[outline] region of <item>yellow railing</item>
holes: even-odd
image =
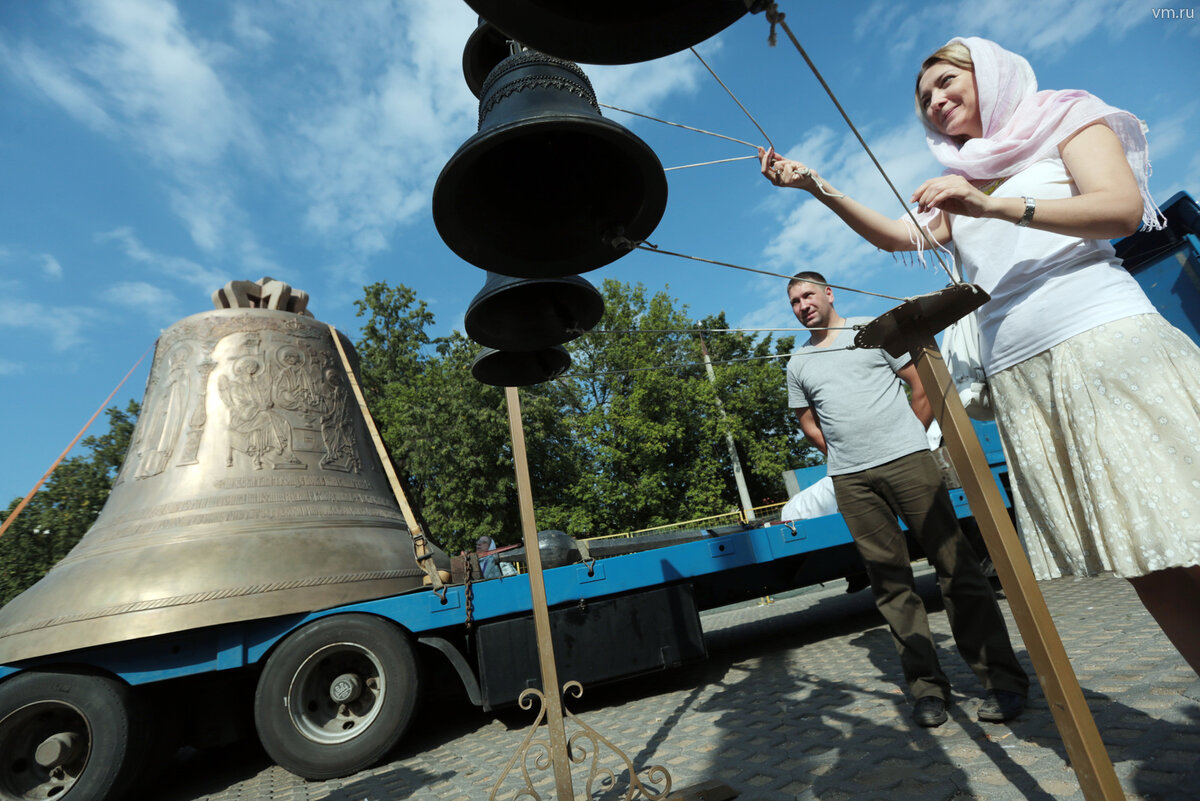
[[[578,539],[586,543],[602,540],[621,538],[632,538],[658,531],[669,530],[677,530],[702,527],[696,524],[708,523],[715,526],[749,522],[744,510],[734,510],[727,513],[703,517],[631,531]],[[752,508],[756,521],[765,521],[775,519],[775,515],[785,504],[781,502]],[[525,573],[525,564],[513,562],[520,572]]]
[[[636,537],[658,531],[694,528],[700,528],[702,523],[713,526],[728,525],[748,522],[747,516],[743,510],[735,510],[726,513],[691,519],[632,531],[586,538],[581,538],[585,542],[608,539]],[[756,520],[773,520],[773,514],[783,507],[785,503],[776,503],[752,508]]]

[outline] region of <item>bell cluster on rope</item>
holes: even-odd
[[[500,386],[523,386],[560,376],[571,363],[563,344],[592,329],[605,311],[600,293],[580,275],[623,257],[653,232],[665,210],[668,186],[660,160],[645,142],[617,123],[603,117],[591,83],[575,61],[614,64],[649,60],[681,50],[716,34],[748,12],[762,11],[763,0],[664,0],[657,2],[560,0],[466,0],[481,16],[462,53],[464,79],[479,102],[478,129],[446,163],[433,190],[433,218],[444,243],[462,259],[488,272],[484,287],[471,302],[464,320],[468,337],[485,347],[471,368],[477,381]]]

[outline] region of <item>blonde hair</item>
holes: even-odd
[[[974,66],[971,56],[970,51],[964,43],[955,41],[944,45],[924,60],[916,78],[914,95],[917,113],[923,121],[927,121],[925,110],[921,107],[920,88],[920,81],[927,70],[937,63],[943,62],[948,63],[956,67],[974,72]]]

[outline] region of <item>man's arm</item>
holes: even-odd
[[[910,363],[896,371],[897,376],[911,387],[910,405],[913,411],[924,427],[928,429],[933,419],[932,407],[926,394],[914,363]]]
[[[795,408],[794,410],[802,430],[811,443],[820,450],[823,454],[827,455],[827,448],[823,432],[816,414],[812,407]]]

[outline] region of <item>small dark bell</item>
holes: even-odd
[[[577,65],[528,50],[503,60],[487,77],[481,94],[479,131],[459,148],[442,170],[433,192],[432,216],[443,240],[459,257],[483,269],[511,276],[533,278],[573,275],[602,267],[628,253],[626,242],[642,241],[652,233],[666,209],[667,184],[663,167],[651,148],[624,127],[601,116],[590,82]]]
[[[565,343],[583,334],[599,321],[604,311],[603,297],[591,283],[579,276],[541,279],[515,278],[489,272],[485,285],[471,302],[464,319],[467,335],[475,342],[495,349],[509,351],[529,351]]]
[[[762,0],[466,0],[469,5],[498,28],[526,46],[572,61],[601,64],[623,64],[650,60],[682,50],[713,36],[736,21],[748,11],[759,13],[767,4]]]
[[[570,357],[565,348],[560,345],[532,351],[515,352],[484,348],[476,358],[471,369],[473,377],[482,383],[504,387],[516,387],[545,382],[560,375],[570,366]]]
[[[480,95],[483,85],[488,75],[497,65],[511,54],[508,36],[480,16],[478,26],[468,39],[463,52],[463,71],[465,80],[471,92],[477,99]]]

